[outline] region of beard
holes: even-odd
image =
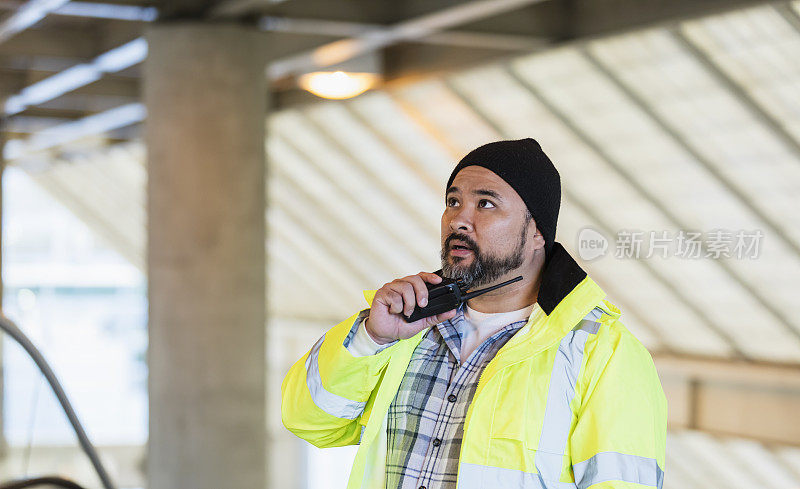
[[[531,221],[527,221],[523,228],[515,249],[510,253],[504,256],[497,256],[484,253],[470,237],[457,233],[451,234],[445,241],[440,254],[443,276],[455,280],[463,280],[471,287],[482,286],[494,282],[510,271],[518,268],[524,263],[524,248],[526,243],[528,226]],[[473,252],[473,261],[468,265],[463,264],[465,257],[452,256],[452,263],[448,258],[450,243],[454,240],[460,240]]]

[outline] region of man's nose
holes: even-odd
[[[471,211],[465,207],[460,207],[456,212],[450,222],[450,229],[453,231],[465,231],[470,232],[473,228],[472,220],[473,216]]]

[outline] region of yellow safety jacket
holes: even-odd
[[[620,310],[604,298],[606,294],[556,241],[544,270],[537,301],[545,314],[524,326],[501,348],[482,373],[466,417],[457,480],[457,489],[637,489],[662,486],[665,461],[667,403],[650,354],[620,321]],[[427,329],[372,356],[355,357],[342,345],[358,314],[333,327],[290,369],[282,384],[282,422],[291,432],[320,448],[359,444],[347,489],[384,489],[387,442],[387,414],[414,351]],[[375,292],[367,291],[364,296],[370,304]]]

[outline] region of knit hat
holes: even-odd
[[[479,147],[467,154],[455,167],[447,183],[446,189],[450,187],[457,173],[467,166],[481,166],[495,173],[512,187],[524,201],[545,241],[545,257],[549,258],[555,237],[558,216],[560,207],[561,194],[560,175],[551,161],[543,151],[538,142],[531,138],[516,140],[508,140],[492,142]]]

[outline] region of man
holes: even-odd
[[[472,291],[521,276],[522,280],[472,299],[458,309],[406,324],[402,316],[427,303],[427,284],[441,283],[440,275],[424,272],[392,281],[364,295],[371,306],[331,329],[291,368],[282,385],[282,420],[290,431],[319,447],[360,444],[347,488],[430,489],[585,489],[630,489],[662,486],[665,455],[666,401],[649,353],[620,322],[620,310],[604,298],[605,294],[554,238],[560,203],[560,176],[551,162],[534,139],[493,142],[473,150],[459,162],[448,180],[441,224],[442,276],[467,280]]]

